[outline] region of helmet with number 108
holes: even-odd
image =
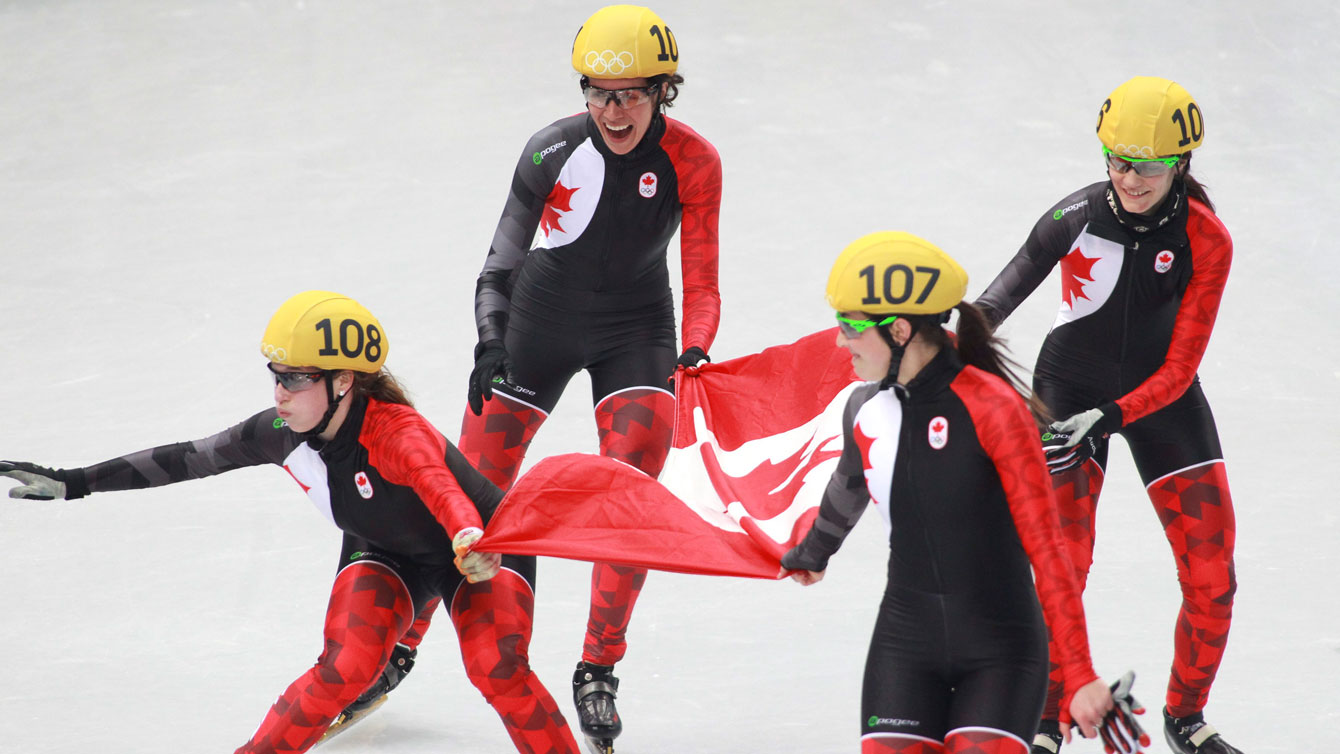
[[[312,290],[297,294],[284,302],[268,323],[261,344],[261,353],[272,362],[294,367],[311,367],[333,371],[346,370],[371,373],[377,373],[385,362],[389,346],[379,321],[363,306],[349,297],[327,291]]]

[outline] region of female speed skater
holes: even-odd
[[[284,691],[239,754],[284,754],[307,751],[325,735],[331,722],[362,693],[381,684],[394,686],[407,670],[404,662],[390,662],[417,618],[446,600],[469,678],[499,715],[517,750],[529,754],[576,754],[577,744],[553,699],[530,668],[527,654],[532,625],[535,558],[491,554],[472,550],[501,495],[409,402],[397,381],[383,367],[390,347],[385,331],[369,311],[349,297],[323,291],[308,291],[287,299],[269,322],[260,345],[275,383],[273,406],[212,437],[153,448],[82,468],[53,469],[22,462],[0,461],[0,474],[20,481],[9,497],[72,500],[96,493],[164,485],[264,464],[280,466],[300,485],[321,513],[343,531],[343,542],[324,626],[324,650],[313,666]]]
[[[1096,503],[1104,482],[1110,435],[1123,436],[1174,553],[1183,599],[1174,634],[1175,653],[1164,708],[1164,736],[1177,754],[1242,754],[1205,721],[1203,712],[1226,646],[1236,585],[1233,560],[1235,519],[1217,427],[1196,373],[1211,335],[1231,263],[1232,242],[1204,188],[1191,174],[1192,155],[1204,139],[1204,119],[1198,104],[1182,86],[1165,78],[1135,77],[1115,89],[1100,105],[1097,127],[1107,178],[1066,196],[1043,215],[1019,251],[976,302],[995,328],[1059,265],[1063,295],[1057,317],[1041,349],[1034,372],[1034,391],[1058,421],[1044,438],[1068,547],[1081,591],[1092,563]],[[1055,754],[1060,746],[1056,684],[1060,679],[1054,668],[1048,702],[1034,748],[1035,754]]]
[[[867,657],[860,720],[862,754],[963,752],[1026,753],[1047,693],[1047,626],[1056,637],[1068,711],[1079,731],[1129,753],[1144,735],[1133,718],[1128,675],[1114,694],[1096,675],[1091,664],[1083,609],[1064,548],[1034,418],[1007,361],[977,308],[962,300],[968,276],[957,262],[933,244],[905,232],[880,232],[857,239],[840,254],[828,279],[827,298],[839,321],[837,345],[850,351],[855,374],[869,382],[853,391],[844,414],[844,446],[810,532],[781,559],[796,581],[807,586],[821,580],[832,556],[872,501],[889,532],[888,578]],[[959,313],[956,337],[944,330],[952,309]]]

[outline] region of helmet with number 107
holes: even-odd
[[[906,232],[886,231],[868,234],[854,241],[842,251],[831,270],[827,285],[826,296],[829,305],[839,312],[856,311],[872,314],[933,315],[947,312],[961,301],[967,289],[968,275],[954,259],[929,241]]]
[[[572,50],[572,65],[577,72],[594,79],[650,78],[659,75],[676,73],[679,55],[677,43],[669,28],[657,14],[646,7],[630,5],[613,5],[602,8],[589,17],[577,33]]]
[[[295,367],[312,367],[331,371],[348,370],[371,373],[377,373],[385,362],[389,345],[379,322],[365,307],[347,296],[327,291],[312,290],[297,294],[284,302],[269,321],[261,343],[261,353],[272,362]]]
[[[1175,82],[1160,77],[1134,77],[1116,88],[1100,107],[1096,131],[1102,144],[1118,156],[1140,160],[1170,157],[1194,150],[1204,142],[1204,121],[1200,108],[1187,90]]]

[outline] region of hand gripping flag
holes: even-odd
[[[617,460],[590,454],[566,454],[545,458],[519,478],[500,504],[477,547],[480,551],[541,555],[636,566],[676,572],[780,579],[780,557],[807,533],[842,448],[842,414],[849,391],[859,383],[851,368],[849,353],[835,346],[834,330],[826,330],[746,357],[698,366],[696,374],[681,370],[677,376],[678,400],[674,441],[658,481]]]

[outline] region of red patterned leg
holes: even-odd
[[[1029,746],[1021,739],[1006,732],[985,728],[965,728],[952,731],[945,737],[944,754],[1028,754]]]
[[[451,604],[451,615],[459,636],[462,655],[469,678],[499,715],[517,750],[526,754],[578,754],[577,745],[555,701],[528,665],[528,646],[532,628],[534,597],[529,585],[515,572],[503,568],[493,579],[475,584],[463,583]]]
[[[610,564],[598,563],[593,565],[590,609],[586,636],[583,647],[582,659],[588,663],[611,666],[621,660],[626,652],[626,633],[634,606],[647,577],[647,569]]]
[[[672,441],[675,403],[673,396],[666,391],[648,388],[634,388],[615,393],[603,399],[595,408],[595,417],[598,431],[600,454],[617,459],[634,466],[654,477],[660,473]]]
[[[463,416],[459,447],[466,459],[487,478],[502,489],[508,489],[516,477],[530,442],[547,417],[546,413],[496,392],[492,399],[485,401],[483,415],[477,416],[467,407]]]
[[[1216,461],[1166,476],[1149,485],[1148,490],[1175,556],[1183,597],[1175,632],[1175,653],[1167,696],[1168,711],[1174,716],[1183,717],[1203,709],[1226,647],[1236,584],[1233,559],[1235,520],[1224,462]]]
[[[918,737],[898,734],[870,734],[862,737],[861,742],[861,754],[942,754],[945,750],[944,745],[940,742]]]
[[[275,754],[307,751],[319,740],[335,717],[370,685],[386,663],[396,642],[409,627],[413,616],[412,600],[402,581],[388,569],[378,564],[361,562],[340,570],[333,587],[325,624],[325,649],[313,667],[291,685],[275,703],[250,741],[237,750],[236,754]]]
[[[1104,472],[1095,461],[1089,460],[1078,468],[1051,476],[1059,515],[1063,541],[1072,564],[1077,585],[1082,595],[1085,588],[1092,561],[1095,538],[1094,515],[1104,479]],[[1064,692],[1062,668],[1053,658],[1050,663],[1048,692],[1042,715],[1043,719],[1059,720],[1061,700]],[[1060,657],[1060,653],[1049,635],[1049,658]]]
[[[674,397],[665,391],[647,388],[634,388],[612,394],[601,401],[595,409],[601,454],[630,464],[654,477],[659,474],[669,450],[673,431]],[[625,637],[633,609],[647,575],[646,569],[598,563],[593,566],[590,612],[582,659],[593,664],[612,665],[621,660],[626,651]]]

